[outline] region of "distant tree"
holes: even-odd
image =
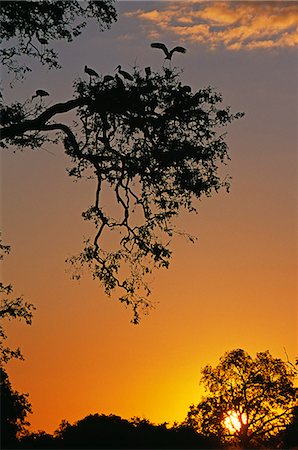
[[[221,107],[222,97],[210,87],[193,92],[190,86],[183,84],[180,74],[176,69],[163,67],[161,72],[152,73],[150,66],[143,71],[135,67],[132,75],[120,69],[116,75],[100,75],[85,65],[86,80],[76,80],[74,87],[74,99],[46,107],[42,101],[49,93],[39,89],[23,104],[1,105],[1,144],[4,149],[11,146],[19,150],[40,148],[44,142],[63,142],[65,150],[73,164],[68,173],[75,178],[94,178],[96,183],[94,203],[83,213],[83,218],[94,223],[95,229],[93,238],[86,241],[83,250],[78,256],[69,259],[74,269],[74,279],[81,275],[77,269],[85,265],[91,271],[93,278],[99,280],[108,295],[115,292],[122,303],[133,308],[133,322],[137,323],[141,312],[146,312],[152,305],[148,298],[150,291],[146,278],[154,267],[168,267],[172,253],[170,247],[173,235],[181,232],[175,228],[173,220],[182,210],[195,211],[194,200],[207,196],[220,189],[229,187],[229,177],[219,177],[219,167],[229,159],[228,148],[222,128],[244,114],[231,112],[229,107]],[[42,62],[55,66],[53,53],[47,53],[48,44],[43,42],[58,38],[71,38],[80,32],[82,25],[72,25],[78,16],[97,16],[108,26],[116,17],[110,1],[100,2],[26,2],[15,9],[26,8],[25,22],[19,13],[14,17],[11,5],[2,9],[11,19],[11,28],[3,32],[3,39],[17,38],[18,50],[14,50],[6,56],[8,62],[16,55],[39,56]],[[76,124],[61,118],[61,114],[75,111],[77,116]],[[46,56],[40,56],[39,46],[32,47],[32,38],[40,42],[40,47]],[[110,192],[108,207],[104,207],[102,197]],[[44,8],[48,13],[43,15]]]
[[[18,448],[25,449],[31,449],[29,450],[38,449],[52,449],[57,448],[57,441],[54,436],[44,431],[31,432],[29,431],[23,435],[19,440],[18,444]]]
[[[0,366],[1,401],[1,449],[10,448],[16,448],[19,443],[18,438],[20,438],[24,432],[26,426],[30,424],[26,420],[28,413],[31,413],[31,406],[27,399],[28,395],[26,394],[21,394],[17,391],[13,390],[6,371]]]
[[[197,406],[192,405],[185,422],[201,433],[211,436],[219,436],[222,442],[239,445],[243,448],[260,448],[273,441],[276,436],[290,423],[293,415],[297,391],[293,384],[294,375],[288,364],[277,358],[273,358],[268,351],[257,353],[256,358],[251,358],[242,348],[225,353],[219,364],[213,368],[208,364],[202,371],[203,375],[201,381],[205,387],[207,394]]]
[[[160,424],[154,424],[148,420],[136,417],[130,420],[127,420],[115,415],[94,414],[90,415],[72,425],[64,420],[55,434],[55,443],[54,448],[85,448],[108,449],[112,448],[143,449],[180,449],[218,448],[218,441],[201,436],[192,429],[188,427],[176,426],[168,427],[166,423]],[[40,445],[40,448],[45,448]]]
[[[0,31],[0,41],[2,45],[0,52],[0,61],[9,71],[14,73],[16,77],[22,77],[27,72],[31,70],[25,61],[23,57],[36,58],[43,64],[51,68],[59,68],[58,55],[53,47],[57,40],[66,40],[70,42],[80,35],[87,22],[83,19],[94,18],[98,23],[99,29],[103,30],[110,27],[117,18],[116,10],[113,5],[114,0],[91,1],[75,1],[9,1],[1,2],[0,11],[1,26]]]

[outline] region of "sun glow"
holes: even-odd
[[[224,426],[232,433],[234,433],[241,430],[242,425],[247,423],[247,419],[245,414],[243,413],[241,414],[234,411],[230,411],[226,416],[223,422]]]

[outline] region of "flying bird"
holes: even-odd
[[[178,46],[169,51],[165,45],[166,44],[158,43],[151,43],[151,47],[154,48],[161,49],[166,54],[165,59],[171,60],[174,52],[185,53],[186,53],[186,49],[184,47]]]
[[[88,65],[85,65],[84,72],[88,74],[90,77],[91,79],[91,76],[99,77],[98,73],[92,69],[88,67],[86,66]]]
[[[133,81],[133,77],[128,72],[121,70],[121,65],[118,65],[115,70],[118,70],[118,72],[123,78],[128,80]]]
[[[36,91],[35,95],[32,96],[32,100],[33,99],[37,97],[44,97],[49,96],[49,93],[44,90],[40,89],[36,90]]]

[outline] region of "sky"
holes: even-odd
[[[231,160],[224,170],[232,177],[231,193],[221,192],[199,202],[197,215],[182,214],[178,221],[178,227],[199,237],[195,244],[189,244],[182,238],[175,238],[172,246],[174,254],[169,270],[155,271],[151,281],[152,299],[157,305],[137,326],[130,323],[131,312],[118,302],[107,298],[100,287],[87,275],[78,282],[72,280],[65,259],[78,253],[92,230],[80,215],[93,201],[94,185],[91,181],[74,183],[65,170],[70,164],[61,145],[45,145],[38,151],[13,152],[13,148],[5,151],[1,159],[1,223],[3,241],[12,246],[11,254],[5,259],[3,273],[4,282],[13,284],[15,293],[37,306],[31,327],[12,321],[7,327],[10,345],[21,347],[26,361],[10,361],[8,371],[14,388],[21,392],[28,392],[33,411],[29,419],[33,430],[55,431],[62,419],[72,422],[92,413],[116,414],[125,418],[144,417],[156,423],[184,420],[191,404],[199,402],[204,392],[199,382],[201,369],[207,364],[215,365],[226,351],[241,347],[253,356],[260,351],[269,350],[273,356],[285,359],[285,349],[292,362],[297,354],[297,63],[296,2],[154,2],[117,2],[118,20],[109,31],[100,34],[95,24],[91,22],[80,37],[71,44],[57,43],[62,70],[50,71],[34,63],[32,72],[23,83],[17,83],[6,94],[6,101],[26,101],[38,88],[50,92],[46,105],[71,99],[73,79],[82,77],[85,63],[101,74],[112,73],[118,64],[129,72],[135,64],[160,69],[163,63],[162,52],[149,47],[152,41],[162,42],[171,47],[181,45],[187,48],[186,54],[175,54],[174,64],[183,69],[183,81],[195,90],[211,85],[222,93],[225,105],[230,105],[234,112],[245,111],[245,117],[232,123],[227,129]],[[4,85],[9,80],[4,72]]]

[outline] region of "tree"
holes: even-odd
[[[2,64],[17,77],[23,77],[25,73],[31,70],[29,66],[24,63],[24,56],[31,58],[37,58],[42,64],[52,68],[59,68],[58,56],[52,45],[56,40],[66,40],[70,43],[76,37],[80,35],[87,22],[82,19],[93,18],[98,22],[100,31],[109,28],[117,18],[116,10],[113,5],[113,0],[91,1],[83,2],[77,1],[24,1],[20,2],[10,1],[2,2],[0,11],[1,15],[0,40],[1,44],[6,44],[0,51],[0,59]]]
[[[24,301],[22,296],[15,298],[11,298],[11,294],[13,293],[13,287],[11,284],[5,285],[0,281],[0,292],[1,296],[0,303],[0,366],[8,362],[12,358],[24,359],[19,348],[13,350],[6,346],[5,343],[7,336],[4,330],[3,322],[6,320],[17,319],[25,321],[26,323],[30,325],[32,320],[32,312],[35,308],[32,304]],[[3,244],[0,237],[0,261],[3,260],[4,254],[8,254],[10,251],[10,246]]]
[[[18,319],[24,321],[30,325],[32,320],[32,312],[35,308],[32,304],[25,302],[21,296],[16,298],[10,298],[13,292],[13,288],[11,284],[5,285],[0,280],[0,292],[1,296],[0,303],[0,372],[1,394],[1,438],[2,448],[13,448],[17,447],[18,439],[24,431],[24,427],[29,424],[26,420],[27,414],[31,412],[31,406],[27,399],[28,394],[21,394],[17,391],[13,390],[7,373],[3,366],[11,359],[14,358],[23,359],[23,356],[19,348],[15,349],[9,348],[5,343],[7,337],[3,323],[6,320]],[[10,252],[10,246],[3,244],[0,237],[0,261],[4,256]]]
[[[1,448],[16,448],[18,443],[18,439],[24,431],[25,426],[29,425],[26,419],[27,414],[31,412],[31,406],[27,399],[27,394],[21,394],[17,391],[13,390],[7,374],[3,367],[0,367],[1,398]]]
[[[55,441],[54,448],[115,448],[126,448],[131,449],[152,448],[176,449],[187,448],[218,448],[218,443],[214,440],[198,435],[193,429],[178,426],[168,427],[167,423],[155,424],[146,419],[142,419],[137,417],[127,420],[113,414],[107,415],[91,414],[71,425],[71,424],[63,420],[55,434]],[[39,438],[35,441],[41,445],[37,448],[44,448]],[[28,444],[35,442],[29,435]]]
[[[226,353],[220,360],[219,364],[213,368],[208,364],[203,370],[201,382],[204,384],[207,394],[197,406],[192,405],[187,416],[186,423],[205,435],[220,437],[223,443],[230,443],[239,445],[244,448],[254,447],[259,448],[271,440],[290,423],[293,415],[297,390],[293,385],[294,375],[288,364],[277,358],[273,358],[268,351],[257,353],[255,360],[240,348]]]
[[[291,421],[287,426],[282,436],[283,444],[284,448],[297,448],[298,446],[298,406],[295,406],[293,412],[292,420]]]
[[[180,232],[174,226],[173,220],[183,208],[191,212],[196,210],[194,200],[229,186],[229,179],[218,175],[219,167],[228,160],[228,147],[221,129],[244,114],[231,112],[230,107],[221,107],[222,97],[210,87],[193,92],[192,88],[182,83],[181,74],[175,69],[163,66],[160,72],[153,73],[148,66],[144,71],[136,67],[131,75],[121,70],[114,76],[97,74],[85,68],[88,80],[77,79],[74,84],[74,97],[68,101],[46,108],[41,101],[33,106],[31,101],[2,106],[1,138],[3,149],[11,145],[19,149],[38,148],[54,133],[53,142],[62,141],[66,152],[73,164],[68,174],[78,179],[85,177],[94,178],[96,183],[94,203],[83,213],[83,218],[94,223],[95,231],[93,238],[86,241],[83,251],[77,256],[69,259],[74,269],[73,277],[79,279],[81,267],[85,265],[90,269],[94,279],[98,279],[108,295],[115,292],[122,303],[133,308],[133,322],[137,324],[141,311],[145,312],[153,305],[148,299],[150,292],[146,277],[154,267],[168,267],[171,256],[170,246],[173,235]],[[77,121],[75,127],[59,117],[61,113],[76,111]],[[107,208],[102,207],[102,194],[108,192],[113,196]],[[108,241],[113,244],[105,246]]]

